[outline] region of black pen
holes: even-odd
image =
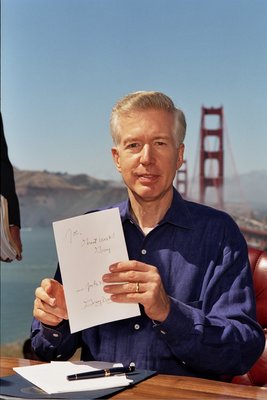
[[[71,381],[75,380],[88,379],[102,377],[106,377],[118,374],[133,372],[135,369],[135,365],[132,361],[127,367],[116,367],[108,369],[105,369],[87,372],[80,373],[69,375],[68,374],[67,379]]]

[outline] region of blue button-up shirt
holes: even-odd
[[[70,358],[78,347],[82,348],[82,359],[126,363],[135,362],[137,368],[155,370],[161,373],[217,378],[222,374],[238,375],[247,371],[260,355],[264,347],[264,337],[262,329],[256,322],[255,303],[251,273],[247,253],[247,245],[236,224],[226,213],[198,204],[183,200],[175,189],[172,204],[161,222],[145,236],[130,214],[128,200],[118,205],[120,212],[129,258],[137,260],[157,267],[166,291],[171,301],[170,313],[164,322],[158,323],[147,317],[142,307],[140,316],[93,327],[71,335],[67,320],[56,327],[47,327],[34,319],[32,326],[32,346],[39,356],[45,360],[57,359],[62,360]],[[56,274],[56,279],[61,280],[59,268]]]

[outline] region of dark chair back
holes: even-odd
[[[249,248],[249,257],[253,278],[256,300],[256,304],[257,320],[264,330],[266,339],[265,349],[261,356],[247,373],[241,376],[237,376],[232,379],[232,383],[257,386],[263,386],[267,385],[267,252],[257,249]]]

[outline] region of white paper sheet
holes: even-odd
[[[67,381],[67,375],[79,373],[120,366],[123,364],[117,364],[102,362],[62,362],[58,361],[45,364],[30,366],[13,368],[15,372],[16,372],[36,386],[43,390],[48,394],[64,392],[68,392],[85,391],[105,389],[116,387],[128,386],[132,381],[127,378],[125,374],[111,376],[109,377],[97,378],[72,381]]]
[[[57,251],[64,288],[71,332],[72,333],[94,326],[113,321],[140,315],[140,309],[138,304],[117,303],[110,301],[110,296],[103,291],[103,283],[102,278],[103,274],[108,272],[109,266],[115,262],[128,260],[127,250],[118,208],[114,208],[54,222],[53,226]]]

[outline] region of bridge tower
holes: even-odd
[[[187,196],[187,187],[188,183],[187,170],[187,163],[185,159],[183,163],[183,164],[177,172],[176,175],[176,183],[175,185],[177,190],[181,195],[184,198],[188,197]]]
[[[208,187],[214,188],[217,195],[217,203],[219,208],[223,208],[223,188],[224,174],[223,169],[224,165],[223,134],[223,107],[215,108],[208,108],[202,107],[200,135],[200,154],[199,199],[200,203],[205,203],[206,197],[206,191]],[[213,142],[214,147],[211,151],[210,146]]]

